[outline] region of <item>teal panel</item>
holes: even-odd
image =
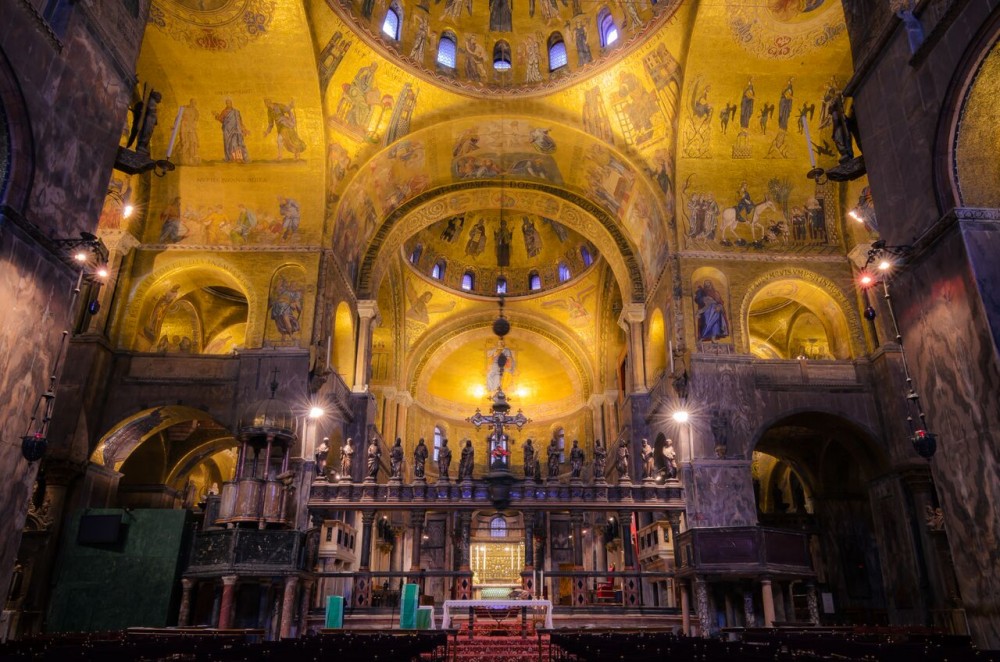
[[[53,589],[47,619],[47,630],[54,632],[118,630],[133,626],[161,627],[176,624],[182,551],[186,550],[187,510],[148,509],[127,511],[118,509],[91,509],[74,515],[64,531],[53,578]],[[103,544],[78,544],[80,517],[84,515],[121,515],[123,524],[118,542]]]
[[[418,604],[418,584],[407,583],[403,585],[401,593],[400,610],[400,629],[414,629],[416,626],[416,612]]]
[[[331,629],[339,629],[343,628],[344,607],[344,598],[341,596],[332,595],[327,597],[327,603],[325,627]]]

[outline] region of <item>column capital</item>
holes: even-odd
[[[194,583],[194,579],[186,577],[181,579],[182,588],[186,591],[188,591],[193,587]]]
[[[570,512],[570,521],[574,524],[578,524],[582,525],[583,521],[583,513],[579,511],[574,510]]]
[[[409,391],[397,391],[395,397],[397,401],[401,406],[408,407],[413,405],[415,401],[412,395]]]
[[[414,510],[410,512],[410,518],[411,526],[423,526],[426,514],[426,510]]]
[[[618,320],[619,325],[628,333],[631,333],[631,329],[633,325],[641,323],[646,320],[646,312],[644,304],[638,303],[629,303],[624,305]]]
[[[291,576],[286,576],[284,582],[286,590],[290,587],[297,585],[299,581],[299,577],[296,575],[289,575]]]
[[[371,525],[374,521],[376,516],[376,511],[372,510],[362,510],[362,523],[367,525]]]
[[[231,586],[235,585],[239,578],[237,575],[228,575],[220,577],[224,586]]]
[[[376,300],[372,299],[368,299],[366,300],[358,300],[356,304],[358,316],[363,320],[373,320],[375,325],[377,326],[381,324],[381,320],[379,308]]]
[[[593,409],[598,409],[602,407],[605,402],[607,396],[603,393],[598,394],[593,394],[588,398],[587,405]]]
[[[380,389],[382,394],[387,401],[395,401],[397,394],[397,388],[389,386],[391,387],[381,387]]]

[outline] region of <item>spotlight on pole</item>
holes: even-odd
[[[678,423],[687,423],[690,417],[689,412],[685,410],[678,410],[672,413],[672,419]]]

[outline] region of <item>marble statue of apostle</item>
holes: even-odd
[[[401,443],[401,438],[397,437],[395,444],[390,451],[390,474],[392,478],[401,478],[402,474],[402,468],[404,457],[404,452]]]
[[[315,455],[316,471],[318,476],[325,475],[327,459],[329,452],[329,437],[324,437],[322,441],[315,451]]]
[[[594,452],[593,471],[595,480],[603,478],[605,473],[607,454],[607,450],[602,443],[600,439],[595,440],[593,454]]]
[[[460,459],[458,480],[471,479],[474,465],[474,449],[470,438],[466,443],[462,450]]]
[[[525,479],[532,478],[534,474],[535,458],[535,451],[532,439],[530,438],[526,440],[523,450],[524,473]]]
[[[643,478],[648,479],[653,478],[655,473],[654,449],[649,444],[648,439],[644,438],[641,450],[641,457],[643,464]]]
[[[617,451],[617,461],[616,466],[620,480],[630,480],[630,475],[629,471],[630,459],[629,441],[623,437],[619,443]]]
[[[552,438],[547,449],[547,471],[549,479],[553,479],[558,478],[560,458],[560,450],[556,439]]]
[[[378,472],[382,453],[377,437],[372,437],[369,445],[367,449],[367,469],[368,477],[373,480],[377,479]]]
[[[447,481],[448,479],[448,473],[452,457],[451,449],[448,446],[448,442],[447,438],[443,438],[441,447],[439,448],[438,455],[438,466],[440,479]]]
[[[352,474],[352,461],[354,453],[354,448],[352,444],[352,440],[349,436],[345,441],[341,449],[341,478],[350,478]]]
[[[428,450],[424,438],[420,438],[417,445],[414,450],[413,455],[413,467],[414,477],[419,478],[424,478],[425,474],[425,465],[428,454]]]
[[[573,478],[580,478],[585,458],[584,452],[578,445],[578,440],[574,440],[570,454],[571,476]]]

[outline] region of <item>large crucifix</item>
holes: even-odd
[[[511,407],[502,388],[498,387],[493,395],[490,414],[485,415],[477,408],[476,413],[466,420],[474,425],[477,431],[484,425],[489,425],[493,427],[493,431],[490,437],[490,471],[500,470],[509,472],[509,450],[506,443],[508,436],[504,433],[505,426],[514,425],[520,431],[522,427],[530,421],[519,409],[516,415],[509,415]],[[507,358],[505,353],[499,352],[496,361],[499,369],[502,385],[502,377]]]

